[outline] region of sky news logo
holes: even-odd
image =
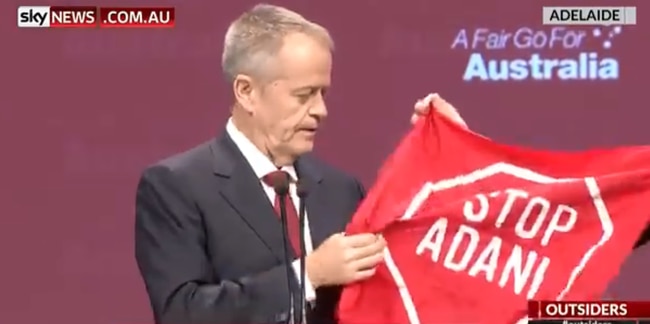
[[[30,27],[41,28],[50,26],[50,21],[49,17],[50,7],[44,6],[20,6],[17,13],[18,21],[17,23],[18,27]]]
[[[72,27],[100,28],[119,27],[151,28],[158,27],[166,28],[173,27],[175,23],[175,9],[169,7],[151,8],[139,7],[135,8],[113,7],[99,7],[69,6],[65,7],[61,6],[19,6],[17,13],[17,25],[21,28],[43,28]]]

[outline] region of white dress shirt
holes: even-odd
[[[228,134],[250,165],[263,186],[264,190],[272,204],[275,200],[275,190],[261,180],[265,175],[278,170],[272,161],[264,154],[242,133],[235,126],[231,119],[229,119],[226,126],[226,130]],[[280,170],[288,173],[294,181],[290,185],[289,193],[297,209],[300,204],[300,199],[297,195],[296,187],[295,183],[298,179],[297,173],[294,166],[283,166]],[[313,243],[311,238],[308,218],[305,212],[304,235],[305,233],[305,256],[313,251]],[[308,302],[314,301],[316,297],[315,291],[306,274],[305,277],[305,297]],[[295,260],[292,265],[298,281],[300,284],[300,260]]]

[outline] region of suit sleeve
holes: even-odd
[[[355,178],[355,183],[358,195],[358,203],[360,204],[363,199],[365,199],[366,195],[366,190],[362,183],[356,179]]]
[[[261,323],[265,324],[281,322],[289,318],[289,295],[287,287],[286,265],[279,265],[264,271],[232,280],[221,280],[211,263],[205,250],[206,238],[200,212],[191,199],[188,191],[167,167],[157,166],[145,171],[139,182],[136,198],[135,251],[139,270],[144,280],[157,324],[238,323]]]
[[[318,298],[316,302],[316,306],[312,311],[313,318],[312,316],[310,323],[325,324],[334,324],[339,322],[336,319],[336,311],[342,291],[343,286],[330,286],[328,287],[322,287],[317,290],[318,294]],[[354,178],[347,177],[345,181],[346,194],[349,195],[349,199],[357,206],[352,205],[346,217],[345,222],[349,222],[355,212],[355,208],[359,206],[362,200],[365,196],[365,191],[362,184]]]

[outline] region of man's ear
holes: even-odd
[[[253,79],[249,76],[241,74],[236,76],[233,82],[233,91],[235,98],[236,102],[247,112],[251,114],[254,113],[254,109],[256,101],[256,93]]]

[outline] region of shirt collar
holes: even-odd
[[[226,128],[227,133],[238,148],[253,170],[256,175],[259,179],[270,173],[278,170],[278,169],[271,160],[254,145],[242,132],[237,129],[232,120],[232,118],[230,118],[227,123]],[[283,166],[280,170],[288,173],[294,182],[298,179],[296,170],[293,165],[289,166]]]

